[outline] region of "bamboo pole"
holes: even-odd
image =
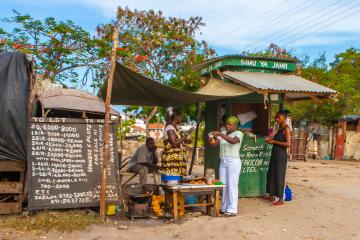
[[[105,197],[106,189],[107,173],[108,165],[110,157],[109,140],[110,124],[110,106],[112,89],[113,79],[116,63],[116,50],[118,46],[118,26],[116,23],[114,27],[113,38],[113,46],[111,54],[111,59],[110,72],[108,77],[107,86],[106,98],[105,105],[104,131],[103,150],[103,163],[101,183],[100,202],[100,216],[105,220]]]
[[[195,160],[195,159],[197,148],[198,137],[199,127],[201,116],[201,112],[200,103],[197,103],[196,109],[197,115],[196,131],[195,134],[194,148],[192,153],[192,157],[191,164],[189,170],[189,175],[191,175],[193,167]]]

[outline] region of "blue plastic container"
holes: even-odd
[[[170,185],[177,185],[181,182],[179,181],[183,178],[181,176],[177,176],[163,175],[162,178],[162,180],[165,184]]]
[[[288,185],[286,185],[285,192],[285,201],[291,201],[292,199],[292,191]]]
[[[180,176],[163,175],[162,178],[162,180],[166,182],[169,181],[180,181],[182,177]]]
[[[197,197],[194,195],[189,195],[185,196],[185,204],[188,205],[192,205],[197,203]]]

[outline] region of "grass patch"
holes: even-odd
[[[48,232],[54,230],[61,232],[70,232],[76,230],[81,230],[92,224],[98,224],[102,222],[100,218],[96,214],[83,211],[45,211],[43,212],[39,212],[34,215],[30,216],[13,216],[5,217],[0,219],[0,229],[4,228],[8,228],[24,232],[31,232],[35,233]]]

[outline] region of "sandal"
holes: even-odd
[[[284,202],[278,202],[280,201],[270,204],[273,206],[284,206]]]
[[[236,213],[232,213],[226,212],[225,215],[227,217],[235,217],[238,215]]]

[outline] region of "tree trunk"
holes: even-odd
[[[149,124],[151,120],[155,115],[158,109],[157,105],[156,107],[153,108],[150,114],[146,117],[145,121],[146,127],[146,138],[150,137],[149,128]]]
[[[114,27],[113,40],[113,46],[111,54],[111,63],[110,70],[108,78],[107,87],[106,99],[105,104],[105,111],[104,128],[103,151],[103,157],[102,176],[101,181],[100,202],[100,215],[103,220],[105,220],[105,199],[106,189],[107,175],[108,165],[110,158],[109,138],[110,128],[110,106],[112,89],[112,85],[116,62],[116,50],[118,46],[118,26],[117,23]]]

